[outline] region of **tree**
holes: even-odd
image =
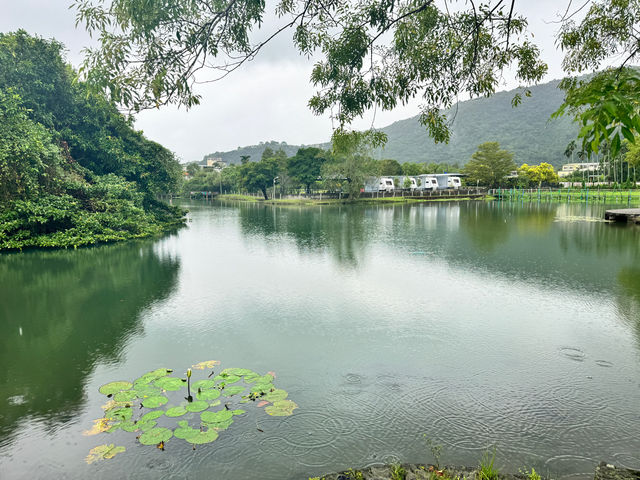
[[[476,182],[491,187],[497,187],[510,172],[516,169],[512,153],[506,150],[501,150],[498,142],[485,142],[479,146],[477,151],[472,155],[472,159],[465,165],[464,172],[469,176],[469,180],[472,184]]]
[[[559,180],[558,176],[553,166],[547,163],[543,162],[541,164],[530,166],[525,163],[518,170],[518,174],[529,183],[533,183],[537,184],[539,189],[543,183],[550,184],[556,184]]]
[[[277,174],[277,162],[273,157],[256,162],[248,163],[240,166],[240,184],[250,191],[261,191],[265,200],[268,200],[267,189],[273,185],[273,181]]]
[[[403,169],[398,160],[390,159],[379,160],[378,165],[379,165],[378,172],[379,176],[395,176],[403,174]]]
[[[567,78],[560,85],[567,91],[565,101],[554,115],[572,114],[581,126],[579,136],[582,140],[582,149],[590,155],[600,152],[600,145],[609,144],[613,156],[617,156],[624,138],[634,144],[636,135],[640,134],[640,118],[637,99],[640,94],[640,76],[635,68],[626,67],[640,57],[640,0],[593,0],[582,21],[576,22],[573,15],[568,10],[563,20],[559,37],[559,44],[566,54],[562,65],[567,73],[576,74],[589,70],[596,70],[612,58],[621,58],[618,68],[609,68],[585,79]]]
[[[243,165],[247,164],[250,160],[251,155],[241,155],[241,164]]]
[[[197,162],[189,162],[186,166],[186,172],[192,177],[196,175],[201,170]]]
[[[416,176],[421,174],[422,172],[422,165],[416,163],[406,162],[401,165],[402,167],[402,174],[409,176]]]
[[[266,43],[288,28],[294,29],[293,42],[302,54],[310,56],[317,52],[325,56],[312,68],[311,81],[320,90],[308,103],[314,113],[334,112],[340,130],[375,105],[387,111],[415,96],[424,100],[420,121],[436,141],[448,141],[450,123],[440,109],[450,107],[462,92],[475,96],[492,95],[501,80],[499,72],[511,66],[517,80],[528,84],[540,80],[548,68],[539,60],[539,50],[530,40],[526,20],[514,10],[515,1],[491,0],[472,2],[460,9],[450,0],[437,3],[433,0],[364,0],[360,2],[343,2],[319,0],[279,0],[274,11],[284,24],[262,41],[252,42],[250,34],[259,28],[266,14],[266,3],[253,0],[239,0],[215,3],[208,0],[171,0],[163,2],[136,0],[74,0],[77,18],[98,40],[98,48],[89,50],[82,68],[83,78],[97,90],[106,93],[115,101],[135,110],[174,103],[190,107],[199,103],[200,98],[194,89],[195,74],[208,67],[212,82],[231,73],[259,53]]]
[[[287,166],[287,173],[305,186],[307,193],[310,193],[311,185],[315,183],[320,177],[323,164],[326,160],[326,152],[320,148],[312,147],[298,149],[296,155],[288,159]]]

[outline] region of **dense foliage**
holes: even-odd
[[[464,172],[468,175],[468,179],[471,184],[477,183],[491,187],[496,187],[500,185],[505,177],[516,168],[513,158],[513,154],[507,150],[501,149],[499,143],[495,142],[486,142],[478,146],[478,150],[473,154],[471,160],[465,165]]]
[[[95,89],[109,94],[112,99],[135,110],[173,103],[189,106],[199,103],[200,98],[194,88],[196,73],[225,76],[255,56],[265,43],[287,28],[292,28],[294,45],[305,55],[320,54],[322,59],[314,67],[310,80],[319,90],[308,103],[314,113],[333,112],[339,130],[373,106],[388,110],[416,96],[424,101],[419,121],[436,141],[448,141],[449,126],[440,109],[450,107],[461,93],[480,96],[493,94],[500,81],[500,72],[509,66],[519,82],[530,83],[540,80],[547,69],[539,58],[539,50],[530,40],[526,20],[514,11],[514,3],[490,0],[468,3],[463,6],[451,0],[366,0],[358,2],[342,2],[334,0],[279,0],[274,10],[283,25],[274,32],[267,32],[265,41],[254,41],[265,33],[250,35],[261,28],[267,9],[266,3],[252,0],[217,1],[207,0],[172,0],[161,2],[141,0],[75,0],[79,22],[98,38],[98,48],[89,50],[83,69],[86,79]]]
[[[61,59],[62,44],[33,37],[22,31],[10,34],[0,34],[0,249],[15,249],[27,247],[70,247],[145,236],[158,233],[181,222],[182,212],[157,201],[156,194],[177,189],[182,169],[171,152],[134,130],[131,119],[125,117],[102,96],[89,92],[83,83],[74,83],[74,71]]]

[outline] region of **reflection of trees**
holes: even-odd
[[[636,267],[622,268],[618,275],[618,282],[622,288],[617,297],[617,307],[619,312],[626,318],[630,325],[634,330],[637,340],[640,344],[640,268]]]
[[[365,254],[367,245],[376,222],[367,221],[368,213],[367,209],[354,206],[338,207],[277,207],[244,203],[238,206],[241,227],[245,235],[258,235],[266,237],[277,235],[284,235],[291,238],[301,250],[327,250],[342,266],[357,267]]]
[[[76,414],[82,400],[84,379],[92,370],[95,362],[116,359],[127,337],[140,330],[139,313],[152,302],[166,297],[175,285],[179,266],[177,259],[160,258],[149,242],[125,244],[70,251],[32,252],[0,256],[0,324],[3,330],[0,341],[0,400],[4,403],[0,417],[0,442],[14,430],[19,419],[33,414],[52,423],[68,420]]]

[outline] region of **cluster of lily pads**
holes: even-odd
[[[84,433],[88,435],[119,430],[138,433],[137,440],[144,445],[154,445],[164,450],[166,442],[175,437],[195,446],[212,442],[217,439],[220,431],[228,429],[234,422],[235,417],[245,414],[246,410],[231,407],[232,403],[245,404],[256,402],[257,407],[263,407],[267,414],[273,416],[290,416],[297,405],[287,398],[288,392],[276,388],[273,383],[275,375],[271,373],[261,375],[249,369],[229,368],[222,370],[214,377],[214,370],[205,378],[191,382],[192,369],[187,370],[186,378],[171,376],[172,369],[159,368],[141,376],[133,382],[115,381],[101,386],[98,391],[111,399],[103,407],[105,411],[104,417],[95,421],[93,428]],[[105,444],[92,449],[87,459],[88,464],[102,458],[111,458],[126,449]],[[192,366],[196,370],[211,370],[219,361],[205,361]]]

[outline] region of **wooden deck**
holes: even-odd
[[[631,222],[640,224],[640,208],[634,208],[632,209],[627,209],[607,210],[605,213],[605,219],[618,222]]]

